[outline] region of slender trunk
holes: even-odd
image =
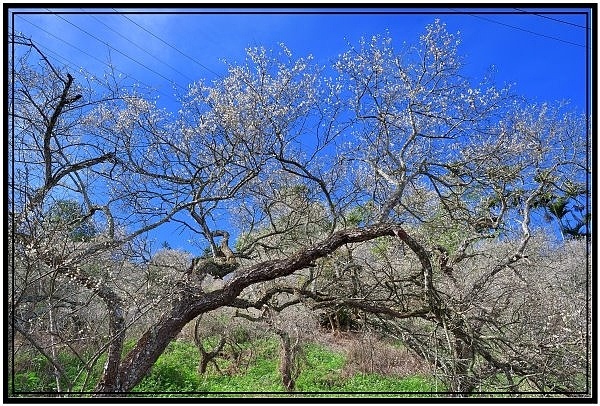
[[[56,341],[54,336],[55,332],[55,326],[54,317],[55,319],[53,308],[51,301],[50,300],[49,307],[49,311],[48,315],[49,317],[49,321],[50,341],[51,355],[54,360],[58,360],[58,355],[56,349]],[[53,367],[53,373],[55,380],[56,388],[57,392],[62,392],[61,382],[60,380],[61,376],[60,372],[55,364]]]
[[[279,335],[281,344],[280,365],[280,370],[283,387],[288,392],[293,392],[295,388],[295,380],[299,371],[296,368],[298,339],[294,345],[292,342],[289,333],[282,330],[278,330],[275,332]]]

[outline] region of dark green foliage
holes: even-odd
[[[376,211],[373,202],[369,200],[369,202],[357,206],[350,210],[346,216],[346,220],[350,226],[359,227],[369,223],[370,220],[372,220]]]
[[[54,228],[63,228],[69,232],[69,238],[74,241],[79,242],[89,241],[97,232],[95,225],[85,213],[82,207],[77,201],[71,200],[58,200],[50,207],[46,215],[50,226]]]
[[[542,210],[546,213],[546,218],[549,222],[554,219],[558,222],[559,227],[565,237],[580,238],[590,234],[590,227],[591,215],[585,203],[588,194],[584,184],[567,181],[560,187],[561,193],[546,192],[541,194],[533,203],[533,207]]]

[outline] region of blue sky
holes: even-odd
[[[312,53],[317,63],[326,65],[347,49],[347,43],[356,45],[360,38],[388,32],[399,49],[403,42],[416,43],[425,26],[438,18],[447,25],[448,31],[452,33],[459,31],[462,42],[460,52],[465,58],[465,75],[478,80],[494,65],[496,84],[515,83],[513,90],[534,102],[570,100],[575,109],[584,112],[588,93],[586,71],[586,45],[591,39],[591,31],[585,28],[590,24],[588,10],[580,8],[557,9],[526,8],[481,9],[443,8],[411,9],[407,8],[369,9],[348,8],[332,9],[278,9],[279,14],[264,14],[265,9],[123,9],[115,5],[111,8],[32,9],[14,9],[14,14],[9,15],[9,28],[32,39],[57,66],[66,65],[76,80],[80,67],[99,75],[105,70],[109,58],[118,71],[132,80],[157,88],[161,106],[177,111],[178,107],[173,103],[173,84],[184,90],[191,81],[202,79],[210,81],[227,72],[223,59],[230,62],[243,61],[246,46],[274,48],[282,41],[298,58]],[[135,14],[121,14],[122,11],[135,11]]]
[[[223,59],[233,62],[243,60],[245,47],[259,45],[271,48],[283,41],[297,57],[313,54],[317,62],[326,64],[346,49],[347,41],[355,45],[359,38],[389,31],[396,44],[416,42],[427,24],[438,18],[445,22],[450,32],[460,31],[462,40],[461,50],[466,59],[466,75],[481,77],[492,64],[496,67],[496,79],[499,84],[514,82],[516,91],[534,100],[549,100],[570,99],[576,106],[584,107],[586,91],[586,9],[526,9],[537,14],[526,14],[516,8],[492,9],[444,8],[423,10],[404,8],[376,9],[295,9],[301,12],[313,11],[319,13],[311,15],[294,13],[294,9],[279,9],[283,14],[233,14],[234,11],[258,12],[262,9],[121,9],[103,8],[42,9],[18,10],[14,19],[14,30],[32,38],[58,64],[68,64],[76,71],[80,66],[92,71],[101,71],[109,57],[117,69],[133,79],[157,87],[162,98],[172,95],[170,80],[185,88],[191,80],[212,79],[226,71]],[[324,14],[325,11],[340,12],[366,12],[352,15]],[[119,14],[115,11],[136,11],[136,14]],[[33,10],[40,14],[22,14]],[[162,14],[146,14],[145,10]],[[68,11],[79,14],[59,14]],[[210,11],[224,14],[205,14]],[[375,11],[383,14],[366,14]]]

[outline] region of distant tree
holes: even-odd
[[[83,209],[78,202],[70,200],[58,200],[51,206],[46,215],[49,225],[59,229],[65,229],[70,230],[69,235],[70,239],[77,242],[83,242],[91,240],[96,232],[95,225],[90,221],[91,213],[86,216]]]
[[[589,348],[585,325],[589,295],[586,289],[588,225],[577,227],[584,241],[560,241],[550,250],[544,220],[549,211],[565,233],[589,218],[586,136],[586,118],[568,111],[564,105],[530,104],[513,95],[509,88],[497,88],[487,76],[477,85],[464,78],[458,38],[437,21],[427,26],[417,45],[396,51],[390,38],[377,36],[348,47],[333,67],[338,74],[332,78],[308,58],[295,59],[284,45],[278,51],[250,48],[246,62],[230,66],[226,76],[208,85],[201,81],[191,84],[176,115],[160,109],[141,90],[127,91],[114,82],[76,81],[72,75],[53,67],[29,40],[14,36],[11,41],[29,51],[11,55],[10,138],[10,265],[15,288],[10,298],[13,358],[22,350],[41,353],[53,366],[58,383],[50,389],[66,393],[81,387],[100,396],[131,391],[144,377],[167,346],[188,323],[213,310],[231,306],[242,313],[272,303],[301,304],[318,311],[350,311],[362,323],[400,340],[434,365],[451,390],[467,394],[484,389],[548,392],[586,392],[589,371],[583,357]],[[94,312],[95,325],[89,338],[97,344],[91,355],[77,350],[56,323],[57,294],[74,288],[80,297],[74,312],[59,313],[61,322]],[[168,223],[177,224],[207,251],[196,256],[167,249],[153,254],[148,233]],[[60,359],[62,353],[75,354],[81,374],[71,375]],[[101,377],[92,383],[94,366],[103,359]],[[573,259],[557,261],[554,252],[573,252]],[[289,329],[279,328],[284,343],[292,344]],[[288,386],[293,385],[293,369],[286,369]],[[236,232],[241,236],[235,244],[227,239]],[[135,343],[124,352],[125,337]],[[49,224],[64,231],[50,233]]]

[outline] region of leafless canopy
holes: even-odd
[[[349,47],[331,67],[316,66],[310,57],[296,58],[283,44],[278,50],[248,49],[246,63],[229,67],[227,76],[210,84],[199,81],[190,85],[175,114],[161,109],[141,89],[125,90],[110,71],[100,79],[54,67],[29,39],[12,37],[20,52],[11,55],[9,139],[9,219],[11,346],[14,359],[23,351],[35,351],[52,364],[58,392],[87,388],[98,394],[130,391],[140,382],[171,340],[192,320],[217,308],[234,307],[245,318],[266,308],[274,312],[300,305],[317,313],[345,312],[363,329],[394,337],[428,361],[449,390],[460,394],[483,391],[588,393],[589,328],[588,251],[590,237],[589,178],[586,119],[562,105],[530,104],[484,77],[478,84],[463,77],[458,38],[437,21],[427,27],[416,45],[397,51],[388,37],[376,36]],[[150,244],[151,231],[175,224],[206,252],[157,251]],[[80,370],[76,378],[66,372],[58,356],[66,351],[79,359]],[[89,383],[101,358],[103,367],[99,381]],[[290,343],[290,332],[279,325],[278,334]],[[136,344],[124,355],[125,338],[132,338]]]

